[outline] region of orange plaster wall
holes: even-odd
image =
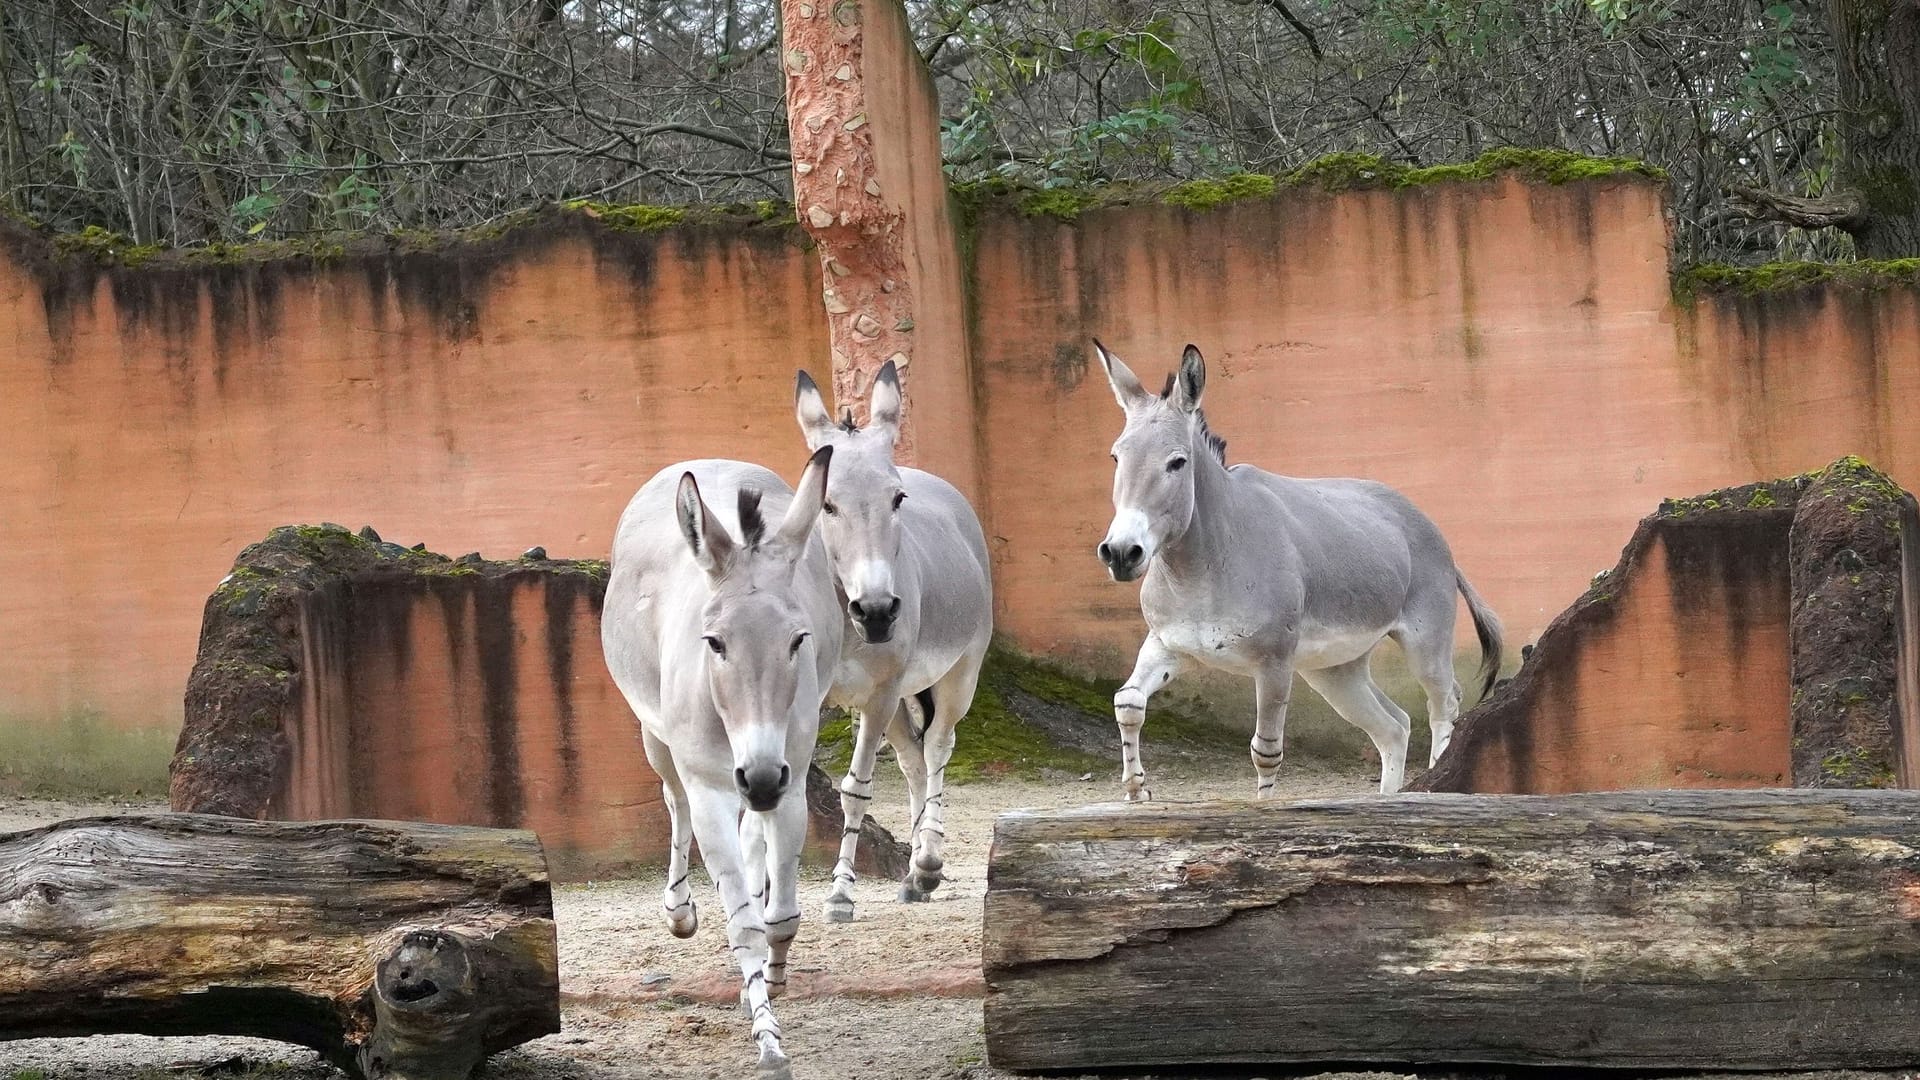
[[[0,716],[47,720],[72,710],[98,710],[118,724],[178,723],[203,602],[240,548],[276,525],[294,522],[372,523],[393,541],[508,558],[537,543],[559,555],[604,556],[622,506],[653,471],[679,458],[715,454],[756,459],[795,479],[806,455],[791,418],[791,375],[800,358],[825,356],[816,261],[778,229],[719,232],[687,227],[647,236],[593,239],[579,232],[525,245],[498,258],[436,263],[411,257],[309,270],[280,265],[177,283],[152,270],[131,271],[117,288],[104,274],[63,307],[25,266],[0,252],[0,635]]]

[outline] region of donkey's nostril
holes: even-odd
[[[896,596],[890,602],[888,609],[887,617],[892,618],[897,617],[901,607],[901,600]]]
[[[1143,548],[1138,544],[1128,547],[1126,554],[1126,562],[1131,563],[1138,562],[1143,555]]]
[[[790,780],[790,770],[788,766],[783,764],[780,770],[780,777],[779,784],[780,788],[784,790],[788,785]]]
[[[735,773],[736,786],[743,791],[747,790],[748,782],[745,770],[742,768],[736,768]]]
[[[853,600],[849,602],[849,613],[856,619],[864,619],[865,617],[862,606],[858,600]]]
[[[1097,546],[1097,556],[1103,562],[1112,562],[1112,552],[1109,544],[1103,542]]]

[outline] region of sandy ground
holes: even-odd
[[[776,1005],[797,1080],[1004,1080],[1012,1075],[982,1065],[980,937],[986,861],[994,816],[1007,809],[1080,805],[1113,797],[1118,786],[1105,771],[1091,781],[994,781],[961,786],[950,801],[946,883],[928,904],[899,905],[891,881],[861,881],[855,923],[834,926],[817,917],[829,885],[824,869],[803,870],[803,928],[792,955],[791,989]],[[749,1026],[733,1007],[738,985],[717,920],[705,919],[693,940],[673,940],[659,915],[660,875],[636,879],[566,885],[555,890],[561,954],[564,1031],[489,1061],[483,1075],[500,1080],[681,1080],[751,1075],[753,1055]],[[127,1036],[0,1043],[0,1080],[37,1072],[46,1080],[230,1072],[241,1061],[296,1080],[339,1076],[308,1051],[259,1040],[217,1038],[161,1039]],[[1171,764],[1153,778],[1156,797],[1177,800],[1247,796],[1252,784],[1250,767],[1224,762]],[[1305,766],[1286,770],[1286,795],[1300,797],[1365,793],[1377,775],[1360,762],[1334,773]],[[0,832],[119,809],[109,805],[0,800]],[[882,823],[899,830],[905,815],[903,786],[891,767],[879,771],[878,812]],[[704,915],[716,905],[716,894],[696,871],[696,895]]]

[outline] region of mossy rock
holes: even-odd
[[[1864,260],[1846,263],[1779,262],[1750,266],[1738,266],[1719,263],[1701,264],[1678,272],[1672,281],[1675,302],[1690,306],[1700,295],[1728,295],[1744,297],[1826,286],[1865,291],[1920,287],[1920,257],[1891,260]]]

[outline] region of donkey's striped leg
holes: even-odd
[[[670,932],[677,938],[689,938],[697,931],[698,917],[689,882],[692,819],[687,796],[667,745],[643,730],[643,746],[649,761],[662,781],[663,798],[669,814],[670,842],[667,883],[663,891],[663,905]]]
[[[1115,715],[1121,738],[1122,773],[1121,777],[1127,801],[1148,801],[1151,797],[1142,759],[1141,742],[1147,703],[1151,695],[1166,685],[1184,666],[1180,658],[1150,632],[1141,645],[1133,672],[1114,698]]]
[[[790,792],[773,811],[763,814],[750,813],[745,816],[762,818],[768,893],[765,901],[764,916],[770,951],[767,982],[770,996],[778,997],[786,987],[788,953],[802,921],[797,885],[799,857],[806,838],[808,814],[804,793]]]
[[[897,696],[874,699],[884,703],[877,708],[872,701],[855,714],[855,744],[849,770],[839,784],[843,813],[843,831],[833,875],[834,881],[824,906],[828,922],[848,923],[855,917],[852,890],[856,880],[855,864],[859,834],[872,806],[873,772],[883,731],[899,704]]]
[[[1278,771],[1284,759],[1285,724],[1293,680],[1293,668],[1291,660],[1266,665],[1255,675],[1256,697],[1255,731],[1249,747],[1256,775],[1256,799],[1264,799],[1274,797]]]
[[[927,786],[927,771],[922,732],[923,718],[917,701],[911,696],[904,699],[886,731],[886,736],[895,753],[895,759],[904,779],[908,794],[909,839],[913,855],[918,855],[920,848],[920,825],[924,817]],[[904,881],[900,901],[907,902]]]
[[[741,1007],[752,1021],[752,1033],[759,1047],[757,1080],[791,1080],[790,1064],[780,1044],[781,1030],[771,1006],[768,984],[769,937],[761,906],[753,900],[752,892],[765,881],[765,862],[750,866],[744,861],[743,834],[753,827],[742,820],[738,795],[695,786],[688,791],[696,834],[706,867],[721,897],[730,949],[742,973]]]
[[[902,887],[900,898],[909,902],[926,899],[943,880],[946,802],[945,775],[955,744],[956,730],[972,703],[983,655],[968,655],[931,688],[929,697],[934,711],[921,739],[927,779],[923,807],[916,833],[910,872]]]

